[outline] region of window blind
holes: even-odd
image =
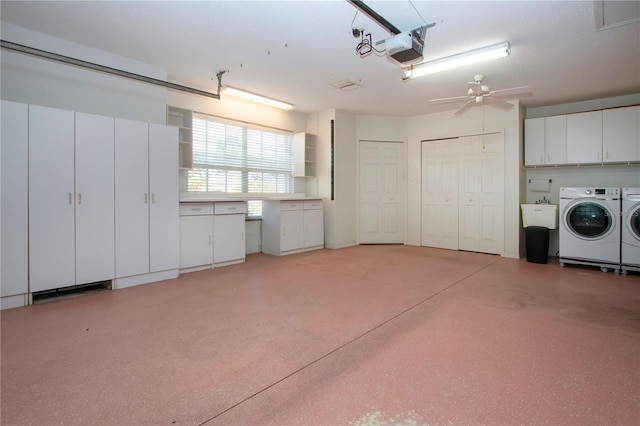
[[[187,173],[187,190],[202,192],[257,193],[293,193],[293,170],[292,133],[219,119],[194,114],[192,125],[193,131],[193,168]],[[260,204],[252,203],[249,216],[261,215]]]

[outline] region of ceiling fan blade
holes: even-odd
[[[490,92],[490,96],[494,96],[504,98],[509,98],[530,96],[532,95],[532,91],[530,86],[521,86],[523,87],[518,87],[506,89],[496,90]]]
[[[469,99],[468,96],[460,96],[456,97],[442,98],[430,100],[429,102],[433,104],[443,104],[448,103],[461,102]]]
[[[491,104],[503,109],[508,109],[513,107],[513,105],[499,98],[487,96],[484,100],[487,102],[485,103]]]
[[[462,113],[476,104],[476,103],[475,99],[471,99],[459,108],[454,114],[454,115],[458,115]]]

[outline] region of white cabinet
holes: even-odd
[[[263,201],[262,240],[262,252],[277,255],[285,255],[307,250],[319,249],[324,247],[324,234],[322,200],[293,200],[289,201]]]
[[[167,106],[167,125],[177,127],[178,131],[179,145],[179,165],[180,169],[190,169],[192,166],[192,120],[193,114],[191,110],[171,106]]]
[[[76,280],[77,284],[111,280],[115,277],[114,212],[114,118],[81,113],[76,113],[75,134],[75,183],[76,195],[75,218],[76,229],[75,236],[75,246]]]
[[[304,248],[304,237],[303,230],[304,224],[303,203],[301,202],[293,203],[289,202],[285,205],[281,206],[280,223],[280,246],[279,248],[280,254],[297,250],[300,250]],[[263,217],[263,231],[264,229],[264,215]],[[263,242],[263,252],[264,250],[264,240]]]
[[[178,139],[177,130],[171,127],[151,123],[149,127],[149,180],[150,202],[149,206],[150,252],[150,272],[178,269],[179,259],[179,227],[178,223],[179,211],[179,199],[178,178],[175,173],[178,167],[178,151],[176,145]]]
[[[529,119],[525,119],[524,147],[525,145],[525,165],[545,165],[545,117],[540,118]]]
[[[565,164],[567,157],[567,148],[566,115],[557,116],[544,117],[525,120],[525,165],[529,166],[538,165]]]
[[[2,101],[1,108],[0,167],[1,177],[1,199],[0,203],[1,231],[0,243],[1,261],[0,296],[7,299],[2,299],[2,308],[20,306],[24,305],[24,297],[17,297],[11,302],[8,297],[26,294],[28,290],[28,113],[28,105],[14,102]]]
[[[303,242],[305,250],[319,249],[324,247],[324,229],[323,208],[321,200],[306,200],[304,203],[303,226],[304,224]]]
[[[214,206],[215,212],[213,219],[214,231],[214,243],[213,252],[214,266],[220,266],[244,262],[245,258],[245,216],[247,212],[247,206],[245,202],[216,202]]]
[[[30,292],[69,286],[75,284],[74,197],[74,113],[70,111],[31,105],[29,109],[29,248]]]
[[[150,124],[122,119],[116,119],[115,128],[115,217],[116,277],[121,278],[165,271],[169,274],[158,278],[164,278],[177,275],[179,256],[178,178],[175,173],[178,167],[177,129],[169,126]],[[119,288],[147,281],[143,280],[121,280],[118,284]]]
[[[603,111],[602,124],[604,162],[636,162],[640,161],[640,106],[632,106],[634,107],[616,108]]]
[[[140,122],[122,119],[115,119],[115,233],[116,255],[116,277],[125,277],[149,273],[149,199],[148,190],[149,186],[148,145],[148,124]]]
[[[29,109],[29,251],[30,291],[34,292],[87,283],[113,279],[114,273],[113,232],[114,213],[113,200],[114,171],[113,166],[113,118],[31,105]]]
[[[213,203],[181,203],[180,208],[180,269],[185,272],[211,268],[213,263],[213,234],[214,230],[213,211]]]
[[[602,152],[602,111],[592,111],[581,113],[571,114],[567,115],[567,163],[574,164],[601,163],[603,161]]]
[[[316,136],[306,133],[296,133],[293,137],[294,172],[294,177],[311,177],[316,175]]]
[[[545,117],[545,164],[564,164],[567,160],[567,118],[564,114],[559,116]]]

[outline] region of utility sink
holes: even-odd
[[[558,206],[554,204],[521,204],[523,223],[524,228],[532,226],[545,227],[549,229],[556,229],[558,225]]]

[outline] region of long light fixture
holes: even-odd
[[[222,89],[222,93],[230,95],[244,99],[287,110],[292,110],[294,107],[294,105],[262,96],[249,92],[231,87],[226,86]]]
[[[458,54],[434,60],[413,65],[409,68],[404,70],[403,80],[452,69],[489,60],[507,56],[511,54],[510,44],[507,42],[502,43]]]

